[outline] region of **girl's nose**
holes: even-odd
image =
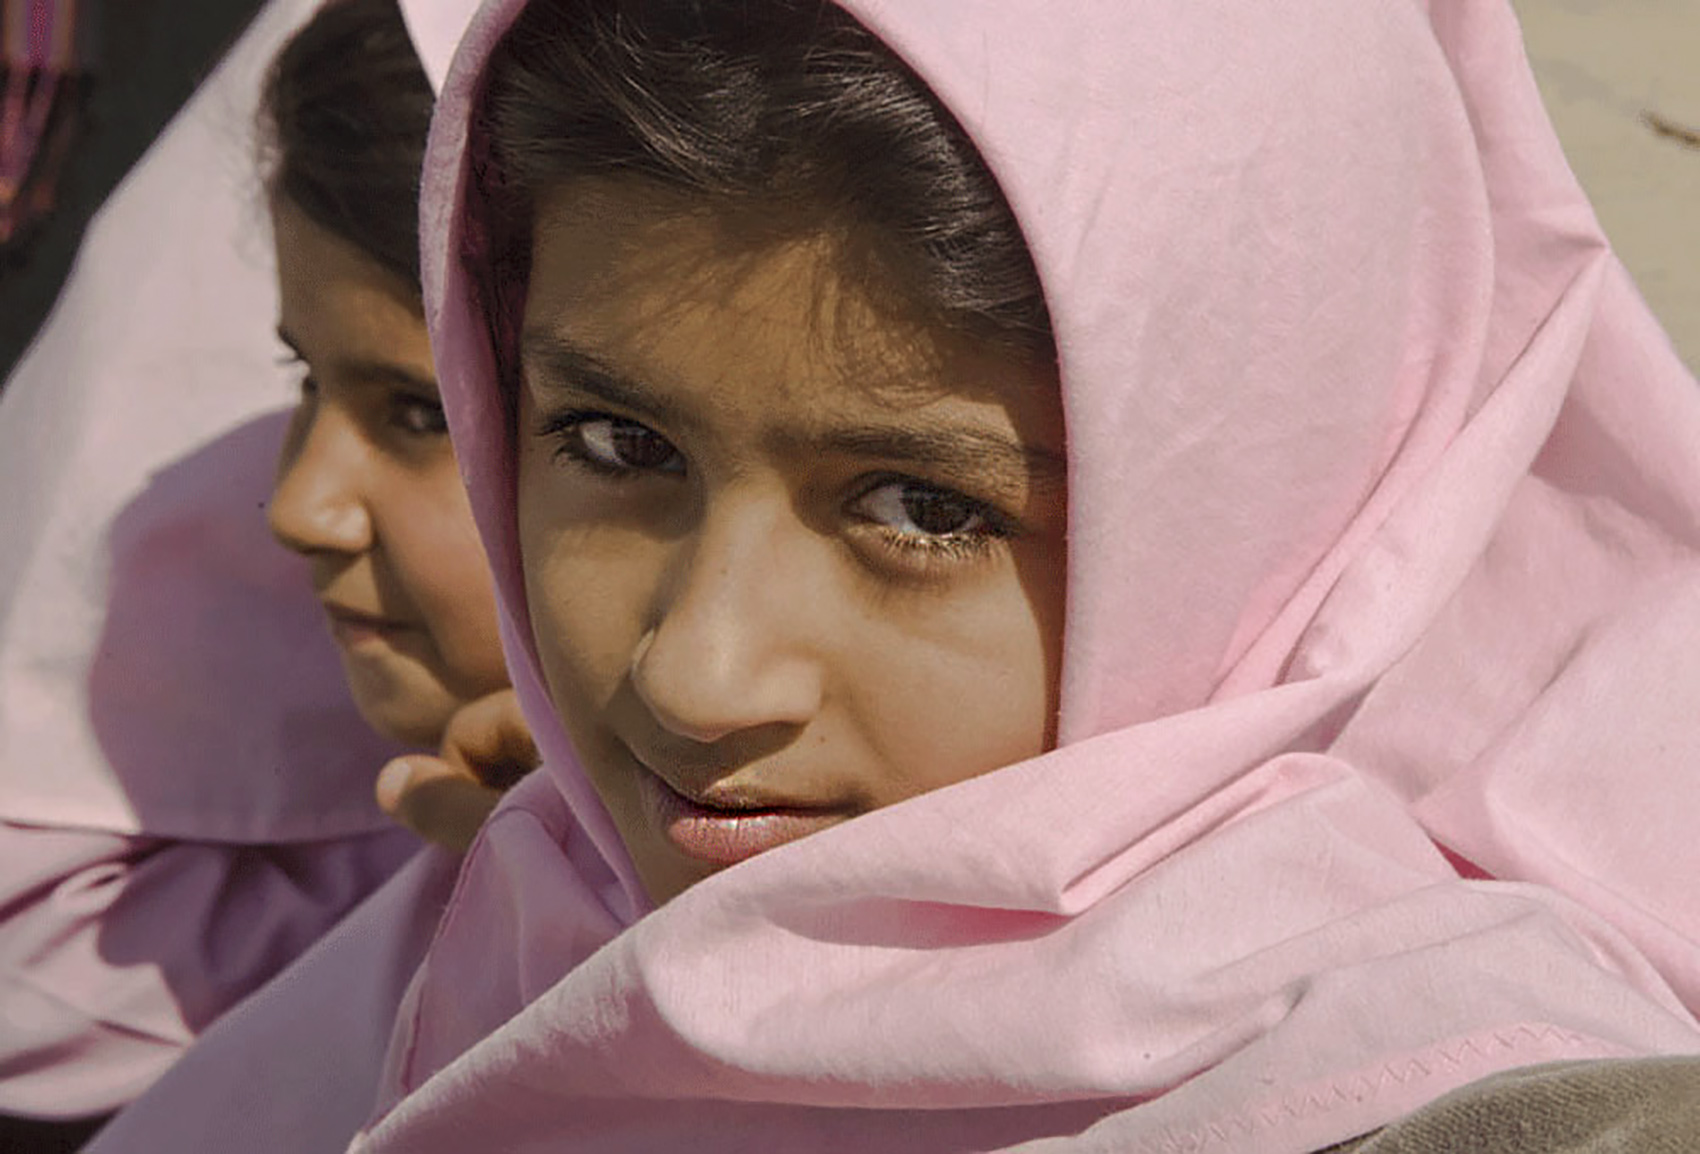
[[[823,668],[809,638],[817,634],[818,584],[811,576],[810,554],[818,549],[807,530],[777,511],[748,508],[704,522],[696,535],[681,541],[651,628],[641,638],[633,656],[632,678],[637,694],[664,729],[705,745],[737,732],[771,725],[802,726],[814,716],[823,701]]]
[[[320,405],[310,410],[304,407],[291,429],[281,457],[278,478],[268,508],[268,523],[273,536],[288,548],[306,555],[327,553],[358,554],[371,547],[373,526],[361,490],[360,478],[366,454],[357,432]]]

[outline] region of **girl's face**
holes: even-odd
[[[348,243],[318,226],[281,197],[272,205],[281,298],[279,335],[305,367],[300,403],[282,453],[268,518],[276,538],[311,561],[314,585],[326,611],[354,700],[366,721],[381,733],[407,744],[436,746],[450,716],[462,705],[508,684],[497,631],[492,583],[447,435],[423,319],[407,285]]]
[[[628,182],[596,179],[561,188],[540,205],[522,341],[518,418],[518,525],[533,636],[554,703],[654,902],[661,903],[718,869],[825,826],[1041,753],[1052,745],[1064,591],[1064,431],[1055,369],[894,319],[839,273],[834,248],[824,240],[753,240],[727,217],[681,211],[670,194]]]

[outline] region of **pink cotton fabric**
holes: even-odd
[[[1700,1052],[1700,852],[1691,829],[1700,787],[1700,395],[1608,248],[1541,111],[1510,8],[1496,0],[1133,3],[1083,0],[1066,11],[1016,0],[845,0],[931,85],[979,144],[1025,228],[1055,320],[1070,441],[1070,577],[1059,750],[850,822],[744,863],[647,913],[632,870],[551,709],[532,649],[514,535],[513,463],[475,284],[485,229],[469,180],[469,125],[483,63],[523,0],[489,0],[455,59],[435,124],[424,200],[426,299],[449,415],[501,593],[511,669],[546,762],[488,822],[400,1015],[378,1113],[351,1149],[364,1154],[512,1151],[1309,1151],[1375,1128],[1462,1084],[1504,1068],[1569,1057]]]
[[[425,73],[434,91],[441,91],[455,51],[478,5],[476,0],[398,0],[398,4]]]
[[[106,1113],[136,1096],[217,1016],[298,955],[418,849],[418,841],[389,822],[371,799],[375,771],[395,752],[354,711],[304,563],[269,539],[263,512],[295,387],[274,337],[276,290],[252,125],[262,72],[283,40],[315,7],[309,0],[274,0],[100,211],[54,313],[0,396],[0,841],[0,1113],[56,1118]]]
[[[409,839],[381,835],[338,842],[249,847],[0,825],[0,861],[5,867],[7,891],[0,922],[0,1112],[60,1119],[113,1111],[143,1092],[223,1013],[301,955],[416,851]]]
[[[105,1126],[82,1154],[158,1154],[163,1151],[239,1151],[243,1154],[339,1154],[369,1114],[399,1001],[425,950],[456,878],[460,856],[427,847],[264,987],[222,1016],[148,1091]]]

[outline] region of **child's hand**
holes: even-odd
[[[539,757],[512,689],[503,689],[464,706],[449,720],[439,757],[413,753],[390,761],[379,774],[375,791],[379,806],[388,814],[429,841],[456,852],[464,852],[503,793],[538,764]]]

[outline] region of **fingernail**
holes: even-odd
[[[410,758],[400,757],[390,761],[381,770],[375,782],[375,797],[380,808],[393,816],[406,789],[416,769]]]

